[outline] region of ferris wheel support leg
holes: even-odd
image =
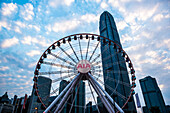
[[[78,76],[78,77],[72,84],[62,99],[58,105],[54,113],[60,113],[61,112],[63,107],[69,98],[70,96],[70,94],[74,88],[75,87],[77,86],[79,81],[80,81],[82,77]]]
[[[120,106],[113,100],[110,96],[101,86],[94,78],[89,72],[88,74],[90,78],[91,78],[93,82],[95,82],[98,86],[103,92],[112,103],[116,105],[115,106],[119,111],[120,113],[124,113],[124,112]]]
[[[75,80],[76,81],[80,74],[79,72],[74,79],[67,85],[64,89],[56,98],[48,107],[43,113],[48,113],[48,112],[57,102],[64,94],[69,88],[72,84]]]
[[[89,77],[88,79],[89,81],[93,87],[100,98],[102,102],[108,111],[110,113],[115,113],[114,109],[113,108],[110,104],[106,98],[102,93],[101,91],[96,85]]]

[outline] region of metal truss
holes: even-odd
[[[48,113],[51,109],[52,108],[55,106],[58,106],[55,109],[55,113],[60,113],[64,107],[66,103],[69,99],[73,93],[75,89],[79,84],[79,83],[82,79],[84,75],[85,76],[87,80],[88,80],[90,84],[94,89],[101,100],[105,107],[109,113],[115,113],[115,110],[121,112],[119,113],[124,113],[124,111],[119,106],[110,96],[102,87],[94,78],[90,73],[84,74],[82,74],[78,73],[74,78],[64,89],[56,98],[48,107],[43,113]]]

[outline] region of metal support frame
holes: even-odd
[[[73,82],[77,81],[78,78],[80,74],[79,72],[76,77],[67,85],[64,89],[56,98],[48,107],[43,113],[48,113],[49,110],[50,112],[50,110],[57,102],[64,94],[69,88],[73,83]]]
[[[87,75],[87,81],[88,79],[90,83],[100,98],[102,102],[108,111],[110,113],[115,113],[114,109],[114,105],[120,112],[120,113],[124,113],[124,112],[118,105],[110,96],[102,87],[94,78],[89,72]],[[82,79],[82,75],[81,77],[79,72],[76,77],[67,85],[64,89],[56,98],[43,113],[47,113],[57,102],[58,101],[62,98],[62,99],[58,105],[55,111],[55,112],[59,113],[61,112],[63,107],[69,98],[70,96],[70,94],[78,84],[78,82]]]
[[[103,92],[112,103],[113,104],[114,104],[117,109],[118,109],[120,113],[124,113],[124,112],[119,106],[110,96],[101,86],[94,78],[89,72],[88,74],[90,78],[91,78],[94,83],[95,81],[95,85],[96,83],[97,85]]]
[[[83,77],[81,76],[82,77],[78,76],[77,78],[72,84],[62,99],[58,105],[54,113],[59,113],[63,110],[62,109],[65,105],[67,101],[65,100],[68,100],[70,96],[70,94],[74,89],[74,87],[76,87],[81,79]]]
[[[106,98],[102,93],[101,91],[96,85],[89,77],[88,79],[90,83],[93,87],[96,92],[100,98],[102,102],[108,111],[110,113],[115,113],[113,107],[112,108],[111,104],[109,104],[108,100]]]

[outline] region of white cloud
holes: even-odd
[[[32,24],[26,24],[20,21],[17,21],[15,23],[17,26],[15,28],[20,27],[20,28],[35,29],[38,32],[40,31],[40,27],[36,25],[32,25]],[[19,28],[18,29],[19,29]],[[18,30],[19,31],[19,30]],[[16,32],[17,32],[17,31]]]
[[[0,21],[0,32],[3,26],[5,28],[8,30],[12,29],[10,28],[10,24],[5,21]]]
[[[160,90],[163,90],[164,86],[164,84],[160,84],[159,86]]]
[[[2,15],[7,16],[11,15],[14,11],[15,13],[17,9],[17,4],[15,3],[16,4],[10,3],[9,4],[3,3],[2,12],[1,10],[2,14]]]
[[[80,23],[81,22],[75,19],[73,20],[71,20],[60,22],[53,23],[55,24],[52,26],[52,30],[55,32],[64,32],[68,30],[72,30],[79,26]]]
[[[127,22],[121,21],[117,23],[117,25],[116,23],[118,30],[122,30],[126,27],[127,27],[129,26],[125,23]]]
[[[5,67],[0,67],[1,72],[2,71],[9,70],[9,67],[7,66],[3,66]]]
[[[50,0],[49,3],[50,6],[52,7],[56,7],[60,5],[64,5],[69,6],[75,1],[73,0],[61,0],[63,1],[59,0]]]
[[[22,28],[25,28],[26,26],[26,24],[25,24],[20,21],[16,21],[15,24]]]
[[[38,33],[40,31],[40,27],[39,27],[35,25],[28,25],[29,28],[34,28]]]
[[[32,50],[32,51],[26,53],[27,55],[32,57],[36,55],[40,55],[41,54],[40,51],[36,50]]]
[[[77,28],[80,24],[93,23],[97,22],[99,19],[99,15],[90,14],[86,14],[81,16],[79,17],[81,18],[76,19],[76,18],[69,20],[65,20],[51,24],[50,26],[50,24],[46,26],[45,25],[45,29],[49,32],[46,32],[47,34],[52,31],[57,32],[64,32],[73,30]]]
[[[98,21],[99,19],[99,15],[90,14],[86,14],[81,16],[81,21],[88,22],[89,23],[93,22],[94,23]]]
[[[15,37],[14,37],[10,39],[6,39],[2,42],[1,46],[2,48],[6,48],[10,47],[19,43],[19,40]]]
[[[49,46],[49,45],[44,37],[40,36],[37,36],[40,38],[36,38],[29,36],[25,36],[21,42],[21,43],[29,45],[37,44],[42,46],[45,47]]]
[[[37,39],[30,36],[28,36],[24,37],[24,40],[20,41],[24,44],[30,45],[34,43],[38,43],[39,41]]]
[[[162,14],[158,14],[153,17],[153,21],[156,22],[161,21],[161,20],[164,16]]]
[[[31,68],[36,66],[37,62],[36,62],[29,64],[28,67]],[[32,73],[32,72],[31,71],[31,73]]]
[[[64,3],[68,6],[69,6],[75,1],[73,0],[64,0]]]
[[[100,4],[101,8],[103,8],[104,9],[108,7],[108,4],[104,1]]]
[[[21,33],[21,31],[19,27],[15,27],[14,30],[15,32],[20,33]]]
[[[167,38],[167,39],[162,40],[161,43],[159,42],[156,43],[156,46],[157,48],[164,47],[168,48],[170,51],[170,39]]]
[[[24,19],[28,21],[28,20],[32,20],[34,15],[33,9],[34,9],[32,4],[28,3],[27,2],[24,6],[24,8],[25,9],[21,10],[21,15]]]
[[[147,50],[146,55],[152,57],[153,58],[157,58],[158,56],[156,51],[148,51]]]
[[[130,41],[134,39],[127,34],[124,35],[122,35],[122,37],[121,42],[124,43],[127,41]]]

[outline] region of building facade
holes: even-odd
[[[140,82],[140,84],[142,91],[145,103],[146,106],[144,111],[149,111],[146,113],[151,113],[155,111],[159,113],[159,112],[162,113],[167,113],[166,110],[166,108],[164,100],[161,92],[157,84],[156,79],[149,76],[148,76],[144,78],[139,80]]]
[[[85,111],[85,102],[86,104],[85,99],[85,81],[84,83],[82,79],[80,82],[80,85],[78,89],[77,87],[75,90],[75,94],[77,92],[77,88],[78,90],[78,92],[75,99],[75,106],[77,106],[79,107],[75,107],[74,111],[76,111],[73,113],[84,113]]]
[[[114,88],[112,89],[118,88],[115,90],[126,97],[128,97],[131,89],[129,88],[131,87],[127,87],[121,84],[117,85],[117,83],[112,81],[113,79],[116,80],[131,84],[130,83],[128,73],[125,61],[123,57],[122,58],[121,53],[117,53],[117,52],[116,48],[110,47],[109,44],[105,43],[104,44],[102,40],[101,43],[101,49],[102,57],[103,71],[104,79],[105,89],[112,97],[118,104],[119,106],[123,106],[123,105],[125,102],[126,101],[115,93],[113,93],[113,89],[112,91],[109,87]],[[122,47],[116,25],[113,17],[109,12],[105,11],[101,14],[100,18],[99,27],[100,31],[100,35],[108,38],[116,43],[121,47]],[[131,102],[128,102],[127,106],[123,109],[125,112],[129,112],[131,113],[136,112],[136,109],[133,97],[132,96]],[[110,58],[107,57],[110,56]],[[112,79],[109,79],[110,78]]]
[[[42,98],[42,100],[47,107],[49,103],[49,98],[48,100],[50,93],[51,85],[52,81],[51,79],[43,76],[39,76],[38,78],[37,85],[40,97],[45,97],[47,98]],[[38,98],[37,94],[35,90],[35,89],[34,85],[33,88],[30,100],[28,111],[28,113],[36,113],[34,112],[38,113],[41,113],[45,110],[42,104]]]

